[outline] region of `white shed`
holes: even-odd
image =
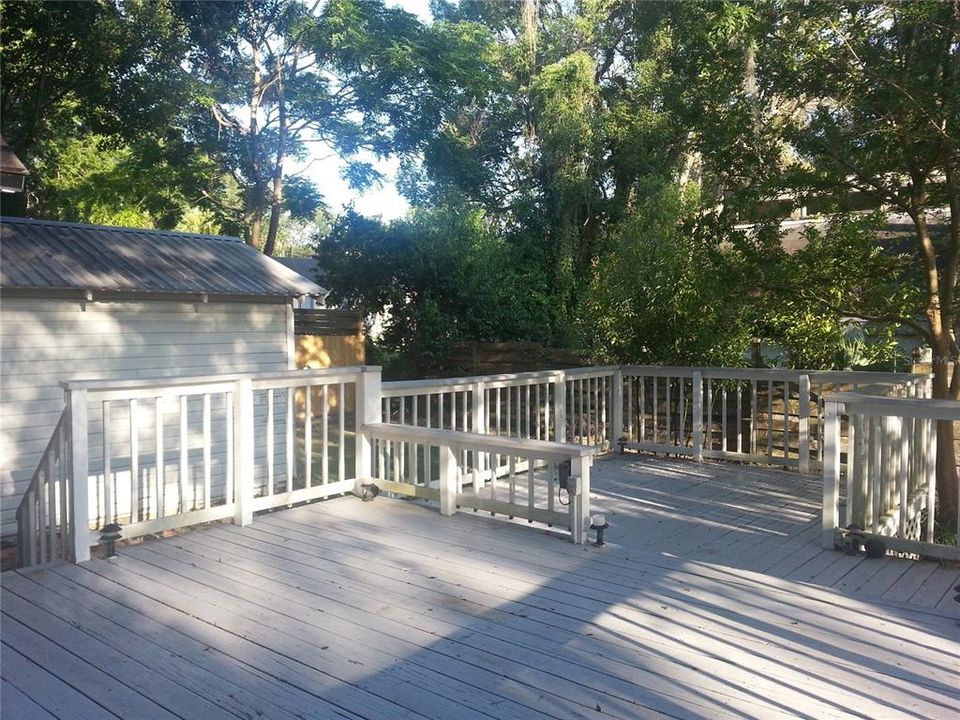
[[[64,407],[62,381],[70,379],[161,377],[287,369],[295,367],[292,303],[298,298],[326,294],[323,289],[235,238],[8,218],[0,221],[0,519],[2,536],[16,532],[15,511]]]

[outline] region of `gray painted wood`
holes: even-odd
[[[957,718],[955,668],[960,662],[960,629],[944,600],[952,577],[948,568],[891,558],[874,562],[819,548],[818,483],[791,473],[629,456],[597,460],[593,474],[594,511],[604,512],[611,525],[607,547],[573,546],[558,531],[463,510],[448,518],[420,503],[379,498],[374,504],[345,498],[257,516],[247,528],[223,524],[122,548],[119,560],[4,575],[3,679],[17,687],[16,702],[42,703],[52,717],[82,716],[48,700],[79,689],[120,714],[126,693],[185,718],[256,715],[261,717],[686,718]],[[24,663],[44,679],[25,681]]]

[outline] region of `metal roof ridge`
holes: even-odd
[[[189,238],[233,242],[245,244],[243,240],[237,236],[220,235],[188,232],[184,231],[104,225],[88,223],[69,222],[52,219],[32,218],[1,215],[0,224],[12,223],[17,224],[44,225],[78,229],[101,230],[129,233],[144,233],[169,237],[184,237]]]

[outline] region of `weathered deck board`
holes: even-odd
[[[817,483],[795,474],[631,456],[597,461],[593,504],[611,523],[607,548],[574,547],[556,530],[465,511],[447,519],[420,504],[379,498],[374,504],[345,498],[259,516],[250,527],[222,525],[123,548],[119,559],[3,575],[2,715],[19,718],[130,717],[233,718],[597,718],[960,718],[956,671],[960,664],[960,635],[950,589],[960,580],[955,569],[897,559],[871,560],[820,550]]]

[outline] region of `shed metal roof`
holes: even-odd
[[[0,223],[0,289],[79,290],[98,292],[148,293],[195,293],[213,295],[296,296],[325,294],[323,288],[254,249],[237,238],[186,233],[90,225],[18,218],[1,218]]]

